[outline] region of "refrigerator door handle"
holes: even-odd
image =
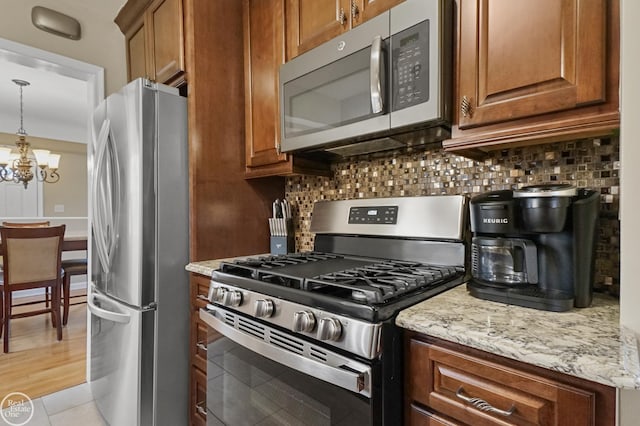
[[[98,317],[105,319],[109,321],[125,324],[129,323],[131,316],[127,313],[121,313],[108,310],[100,307],[94,304],[94,300],[98,300],[108,301],[108,299],[103,296],[93,293],[87,300],[87,305],[90,312]]]
[[[92,193],[96,200],[92,213],[92,225],[94,233],[94,245],[103,270],[107,271],[108,263],[103,237],[102,231],[104,227],[102,219],[102,200],[99,199],[98,184],[100,178],[105,147],[110,127],[110,122],[107,118],[103,123],[95,143],[96,155],[96,168],[94,172],[92,183]]]
[[[103,270],[108,273],[110,269],[110,265],[116,243],[116,233],[119,211],[120,183],[118,173],[119,167],[116,152],[110,139],[110,120],[106,119],[103,124],[96,145],[96,168],[93,183],[93,193],[96,198],[93,219],[97,253]]]

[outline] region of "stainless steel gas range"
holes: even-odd
[[[242,425],[246,424],[347,425],[402,425],[402,332],[393,324],[397,313],[401,310],[464,282],[467,251],[466,198],[461,196],[433,196],[316,202],[310,228],[315,234],[314,252],[258,257],[223,263],[212,275],[207,308],[200,311],[201,318],[217,332],[218,337],[208,345],[208,424]]]

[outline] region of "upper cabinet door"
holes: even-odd
[[[606,98],[606,58],[606,0],[548,0],[526,1],[500,0],[460,0],[459,88],[458,92],[459,128],[463,129],[604,102]]]
[[[284,37],[282,0],[243,0],[244,24],[245,86],[245,122],[246,152],[246,167],[251,168],[279,163],[287,160],[287,155],[277,152],[277,146],[280,142],[278,82],[277,72],[279,67],[284,61]]]
[[[136,26],[126,35],[128,74],[128,82],[140,77],[148,77],[147,70],[148,66],[146,60],[145,51],[147,50],[146,45],[145,28],[142,17],[140,18]]]
[[[380,14],[394,6],[405,1],[403,0],[351,0],[350,12],[351,20],[351,26],[354,27]]]
[[[184,61],[184,49],[182,0],[156,0],[149,7],[147,11],[147,23],[149,39],[149,49],[151,53],[151,68],[150,73],[153,80],[160,82],[171,82],[184,73],[185,68]]]
[[[114,20],[125,36],[127,54],[128,82],[140,77],[144,77],[157,82],[178,87],[184,84],[186,77],[185,72],[184,47],[183,0],[128,0]]]
[[[287,51],[287,58],[292,58],[336,36],[349,29],[350,0],[286,0]]]

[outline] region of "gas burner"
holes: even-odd
[[[444,280],[457,276],[461,271],[455,268],[426,265],[418,263],[391,261],[384,261],[349,270],[326,274],[307,280],[306,287],[309,291],[318,291],[329,292],[328,288],[350,289],[349,297],[354,301],[369,304],[380,304],[406,293],[419,289],[426,289]]]

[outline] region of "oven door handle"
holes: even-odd
[[[206,309],[200,308],[200,318],[209,326],[240,345],[281,364],[298,371],[370,398],[371,367],[346,359],[343,365],[349,369],[342,368],[338,365],[329,365],[294,353],[273,345],[257,337],[242,332],[222,319],[228,315],[225,310],[213,305],[208,305]],[[250,324],[256,322],[249,319]],[[354,368],[356,363],[358,368]]]

